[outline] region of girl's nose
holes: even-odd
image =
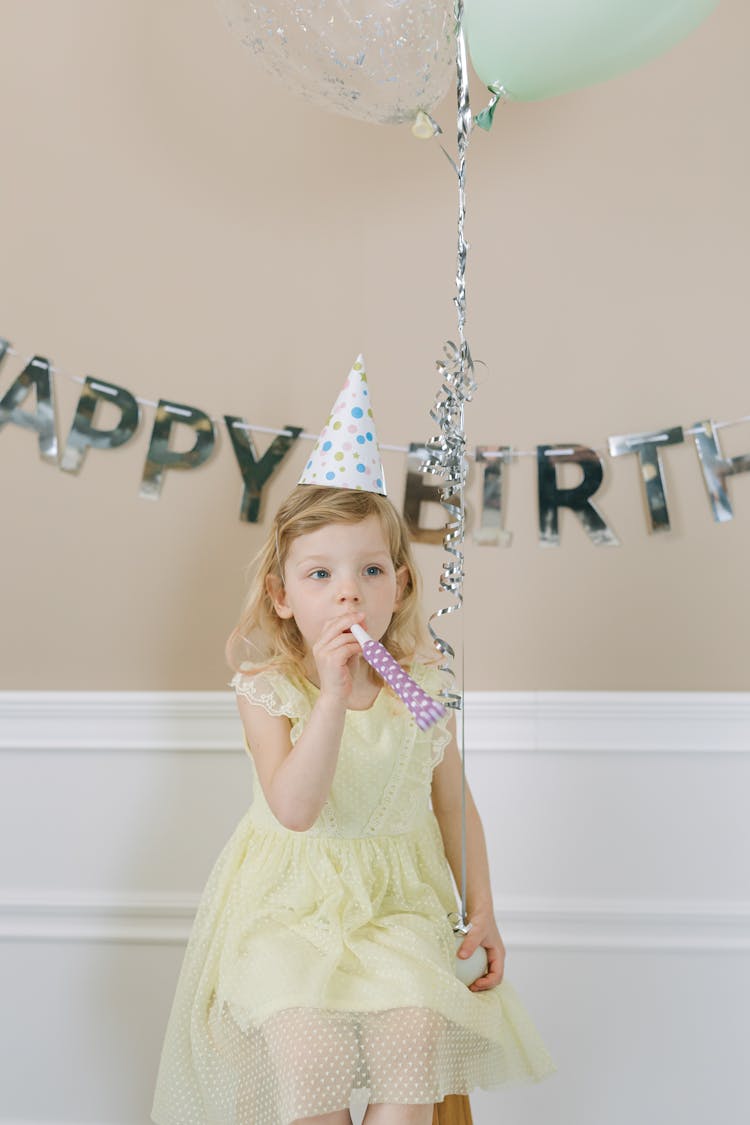
[[[352,603],[357,605],[360,601],[360,595],[359,590],[356,584],[352,582],[343,582],[339,588],[337,596],[337,599],[340,604]]]

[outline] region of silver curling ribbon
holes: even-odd
[[[430,416],[440,429],[425,445],[428,454],[419,471],[442,476],[441,502],[447,517],[443,532],[443,549],[451,557],[443,562],[438,590],[451,598],[451,603],[438,609],[429,617],[428,628],[434,645],[441,656],[454,657],[454,648],[433,628],[433,622],[442,616],[458,612],[463,602],[464,555],[461,549],[465,533],[465,508],[464,499],[467,470],[465,451],[464,406],[476,388],[470,351],[465,337],[466,297],[465,275],[468,245],[464,236],[466,204],[465,194],[466,154],[472,127],[465,39],[463,27],[463,1],[456,0],[457,130],[457,162],[450,161],[457,175],[458,191],[457,257],[455,306],[457,311],[459,344],[448,341],[444,346],[445,359],[437,362],[440,385]],[[463,704],[463,687],[460,692],[444,690],[441,695],[448,706],[461,711]],[[455,673],[450,663],[446,662],[439,667],[455,679]]]
[[[258,522],[263,488],[273,473],[285,458],[298,439],[299,434],[304,431],[302,427],[286,425],[287,434],[276,435],[262,456],[258,457],[253,443],[252,436],[243,419],[225,414],[224,417],[243,481],[243,491],[240,509],[240,520],[246,522]]]
[[[671,531],[668,511],[666,485],[660,452],[660,448],[665,445],[684,443],[683,429],[680,425],[663,431],[610,436],[608,440],[610,455],[614,457],[637,453],[639,462],[643,492],[648,520],[648,532]]]
[[[512,454],[511,447],[503,446],[491,447],[478,445],[475,449],[475,461],[482,471],[482,504],[478,526],[473,532],[473,541],[479,545],[487,545],[510,547],[513,539],[512,533],[504,528],[504,466],[509,463]]]
[[[54,387],[50,377],[50,362],[41,356],[33,356],[0,400],[0,431],[9,422],[36,432],[38,436],[39,451],[41,459],[57,464],[58,452]],[[34,413],[23,411],[20,407],[33,388],[36,393],[36,409]],[[4,357],[9,345],[4,339],[0,360]]]
[[[189,470],[200,466],[212,455],[215,445],[215,434],[211,418],[199,409],[160,399],[157,406],[139,494],[143,498],[158,500],[162,489],[165,469]],[[169,440],[173,427],[178,424],[186,426],[193,431],[195,438],[193,449],[183,452],[169,449]]]
[[[442,527],[424,527],[421,522],[421,514],[424,506],[428,504],[441,504],[441,486],[425,482],[423,466],[429,455],[424,443],[409,443],[407,461],[404,498],[402,511],[411,539],[417,542],[439,544],[443,542],[444,532]]]
[[[711,420],[701,420],[690,427],[700,462],[703,477],[715,522],[725,522],[734,518],[733,511],[726,487],[728,477],[750,471],[750,453],[742,454],[732,457],[725,457],[722,452],[714,424]]]
[[[476,388],[473,378],[473,365],[467,344],[464,340],[460,348],[449,341],[445,346],[447,361],[437,361],[441,387],[429,416],[439,425],[439,433],[424,444],[428,455],[420,466],[420,471],[441,476],[446,483],[440,492],[441,503],[448,517],[442,533],[444,550],[451,558],[443,561],[438,590],[453,599],[451,604],[441,607],[429,617],[428,628],[434,645],[441,654],[453,658],[455,654],[452,645],[433,628],[433,620],[459,611],[463,602],[464,555],[462,549],[465,532],[465,484],[468,468],[465,455],[464,406]],[[444,691],[443,695],[448,705],[456,709],[462,708],[462,693]],[[452,667],[447,663],[439,667],[455,677]]]
[[[87,376],[77,406],[59,466],[64,472],[79,473],[89,448],[104,449],[116,448],[130,440],[137,430],[140,419],[140,410],[136,397],[124,388]],[[115,426],[105,430],[94,426],[93,421],[98,404],[109,402],[119,410],[120,416]]]
[[[568,508],[578,516],[584,529],[593,543],[598,546],[619,546],[620,542],[594,505],[591,499],[601,485],[603,478],[603,462],[596,451],[586,446],[560,443],[559,445],[537,445],[539,529],[540,545],[544,547],[556,547],[560,545],[558,514],[561,507]],[[579,466],[583,474],[581,482],[574,488],[563,488],[558,485],[556,465],[571,462]]]

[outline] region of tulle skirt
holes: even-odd
[[[455,895],[438,825],[431,809],[416,828],[400,835],[349,838],[279,831],[254,823],[251,806],[217,859],[203,892],[182,965],[163,1046],[152,1112],[156,1125],[279,1125],[349,1107],[354,1090],[368,1090],[368,1102],[437,1103],[449,1095],[515,1082],[539,1081],[557,1069],[530,1017],[507,979],[489,991],[473,993],[454,976],[455,944],[448,914],[455,909]]]

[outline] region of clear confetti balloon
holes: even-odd
[[[453,0],[307,0],[300,3],[283,0],[265,4],[242,0],[216,0],[230,28],[272,73],[281,78],[288,90],[325,109],[374,123],[395,124],[414,121],[419,111],[428,112],[442,100],[453,81],[455,62],[455,21]]]

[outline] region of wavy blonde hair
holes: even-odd
[[[264,662],[255,672],[272,665],[293,673],[303,673],[306,651],[304,641],[293,618],[283,619],[278,616],[266,587],[267,576],[274,575],[283,582],[283,569],[294,539],[332,523],[357,523],[374,514],[379,517],[395,570],[406,565],[408,574],[403,594],[381,641],[397,661],[403,663],[413,660],[418,654],[429,661],[431,644],[421,616],[421,581],[412,553],[407,529],[402,517],[386,497],[364,490],[351,490],[298,484],[279,508],[264,544],[248,565],[248,572],[255,571],[237,623],[226,642],[225,655],[228,664],[235,673],[240,670],[234,659],[238,643],[248,642],[251,634],[257,634],[263,642],[256,646]]]

